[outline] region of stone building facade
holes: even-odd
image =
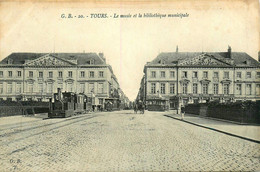
[[[158,104],[163,104],[166,109],[175,109],[180,106],[190,103],[202,103],[210,101],[231,102],[249,100],[255,101],[260,99],[260,63],[245,53],[235,52],[231,52],[231,47],[229,47],[227,52],[207,52],[203,53],[179,52],[177,48],[175,52],[165,53],[161,53],[152,61],[147,63],[144,67],[144,81],[139,90],[143,90],[143,94],[139,91],[138,95],[145,95],[141,98],[146,102],[147,105],[157,103],[156,100],[163,100]]]
[[[120,87],[116,77],[114,74],[111,66],[107,64],[103,53],[95,54],[97,53],[52,53],[48,54],[42,53],[12,53],[0,62],[0,99],[7,100],[31,100],[46,101],[53,96],[53,93],[57,92],[57,88],[61,88],[62,91],[81,93],[85,93],[88,97],[92,97],[94,105],[103,105],[106,101],[110,101],[118,103],[119,100],[124,100],[126,97]]]

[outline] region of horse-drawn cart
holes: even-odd
[[[136,114],[139,110],[141,114],[144,114],[145,109],[145,105],[141,102],[136,102],[134,106],[134,111]]]

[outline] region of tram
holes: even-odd
[[[72,116],[78,114],[80,114],[88,112],[91,107],[91,105],[88,100],[88,97],[84,94],[82,93],[78,94],[71,92],[63,92],[63,94],[59,88],[58,89],[58,93],[54,93],[54,103],[51,98],[49,102],[49,110],[48,117],[51,118],[60,118],[58,117],[64,118]]]

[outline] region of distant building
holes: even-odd
[[[53,93],[57,92],[57,88],[61,88],[63,92],[65,91],[69,92],[84,93],[89,97],[92,97],[92,103],[95,105],[104,105],[106,101],[110,101],[114,103],[114,106],[119,107],[121,101],[120,94],[123,93],[110,65],[106,64],[106,60],[103,53],[95,54],[97,53],[49,53],[51,54],[43,53],[12,53],[0,62],[0,99],[7,100],[33,100],[46,101],[53,96]]]
[[[239,52],[232,52],[229,46],[227,52],[205,52],[201,53],[197,52],[178,52],[178,47],[175,52],[161,53],[152,61],[147,63],[144,67],[144,76],[138,95],[142,99],[146,102],[147,106],[161,105],[162,109],[177,109],[179,106],[191,103],[200,103],[212,101],[227,102],[250,100],[255,101],[260,99],[260,63],[251,57],[247,53]]]

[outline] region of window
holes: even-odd
[[[85,83],[80,83],[80,93],[84,93],[85,91]]]
[[[260,78],[260,72],[256,72],[256,77],[259,78]]]
[[[63,72],[61,71],[58,72],[58,77],[61,78],[63,77]]]
[[[237,78],[240,78],[240,80],[242,76],[241,72],[237,72]]]
[[[51,83],[47,83],[47,91],[48,93],[52,93],[53,91],[53,84]]]
[[[80,77],[83,78],[85,77],[85,72],[83,71],[80,72]]]
[[[94,64],[95,62],[95,60],[93,58],[91,61],[90,59],[90,64]]]
[[[153,71],[151,73],[152,78],[156,78],[156,73],[157,72]]]
[[[3,78],[3,71],[0,71],[0,78]]]
[[[8,76],[11,77],[12,77],[12,71],[8,71]]]
[[[28,83],[28,92],[31,93],[33,92],[33,83]]]
[[[62,89],[61,90],[62,92],[63,88],[63,83],[58,83],[58,88]]]
[[[175,76],[175,72],[174,71],[170,71],[170,78],[174,78]]]
[[[165,78],[165,71],[161,71],[161,78]]]
[[[39,83],[38,88],[39,86],[39,92],[42,93],[43,93],[43,83]]]
[[[237,84],[236,91],[237,89],[237,94],[240,95],[242,95],[242,85],[241,84]]]
[[[260,95],[260,84],[256,84],[256,95]],[[0,88],[1,89],[1,88]],[[1,90],[0,91],[1,91]]]
[[[183,94],[187,94],[187,85],[188,87],[187,83],[183,83],[182,89],[183,87],[182,92]]]
[[[251,72],[247,72],[246,74],[246,78],[251,78]]]
[[[89,76],[90,78],[94,78],[94,71],[90,71],[89,74]]]
[[[17,76],[20,77],[21,77],[21,71],[17,71]]]
[[[156,92],[156,83],[151,83],[151,94],[155,94]]]
[[[218,72],[214,72],[213,76],[215,77],[213,78],[218,78],[219,77],[219,73]]]
[[[68,82],[67,85],[67,91],[69,92],[73,92],[72,82]]]
[[[218,94],[219,86],[218,84],[213,84],[213,91],[216,96]]]
[[[103,103],[103,99],[101,98],[99,98],[99,104],[102,105]]]
[[[16,93],[21,93],[21,83],[16,83]]]
[[[197,83],[193,83],[193,94],[197,94],[198,92],[198,84]]]
[[[198,72],[196,70],[194,73],[193,71],[193,76],[191,77],[195,78],[198,78]]]
[[[227,95],[229,94],[229,84],[224,84],[223,86],[224,90],[224,94]]]
[[[161,94],[165,94],[165,83],[161,83]]]
[[[103,71],[99,71],[99,77],[102,78],[104,77],[104,72]]]
[[[39,78],[43,78],[43,72],[39,72]]]
[[[3,93],[3,83],[0,83],[0,93]]]
[[[33,71],[29,71],[29,77],[33,77]]]
[[[49,73],[49,78],[53,78],[53,72],[51,70]]]
[[[203,78],[208,78],[208,73],[209,72],[205,71],[203,73]]]
[[[187,71],[183,71],[182,74],[182,78],[187,78]]]
[[[224,79],[229,79],[229,72],[224,72]]]
[[[246,87],[246,91],[247,95],[251,95],[252,93],[252,85],[251,84],[247,84]]]
[[[176,84],[172,83],[170,85],[170,94],[174,94],[175,92],[175,85]]]
[[[208,84],[204,84],[206,83],[202,84],[202,93],[204,94],[208,94]]]
[[[12,93],[12,83],[8,83],[7,86],[7,92],[8,94]]]
[[[103,87],[103,83],[99,83],[98,86],[98,93],[103,93],[104,89]]]
[[[94,93],[94,83],[89,83],[89,93]]]
[[[68,77],[70,77],[71,79],[72,75],[72,71],[68,71]]]

